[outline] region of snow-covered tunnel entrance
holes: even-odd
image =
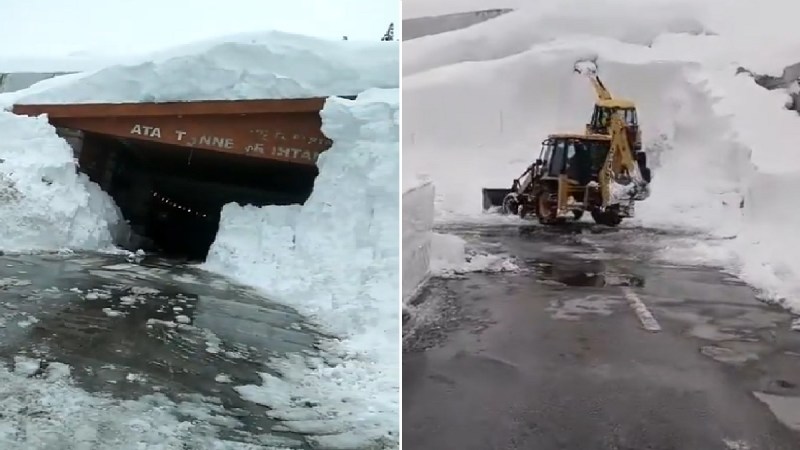
[[[132,249],[143,248],[173,257],[203,260],[217,233],[221,208],[231,202],[260,206],[302,204],[310,194],[318,171],[315,162],[319,153],[330,147],[331,141],[322,134],[319,112],[324,104],[325,98],[312,99],[111,104],[18,105],[13,112],[24,115],[47,114],[49,121],[71,143],[81,170],[113,197],[133,233],[117,245]]]

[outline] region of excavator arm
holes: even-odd
[[[615,187],[620,186],[629,191],[632,198],[637,190],[645,187],[647,183],[643,179],[630,147],[625,123],[620,113],[618,112],[611,117],[610,130],[611,141],[609,150],[599,175],[599,180],[603,204],[603,209],[619,201]]]
[[[590,80],[595,90],[599,100],[612,100],[612,95],[604,85],[597,74],[597,66],[595,60],[585,60],[575,62],[574,71],[585,76]]]
[[[610,93],[596,74],[588,76],[593,85],[595,89],[598,99],[603,100],[611,100],[612,97]]]

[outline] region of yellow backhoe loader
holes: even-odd
[[[515,214],[524,217],[534,214],[542,224],[557,224],[572,219],[579,220],[585,211],[589,211],[596,223],[611,226],[617,226],[623,218],[632,217],[634,213],[634,202],[646,199],[649,195],[649,168],[644,175],[633,158],[629,128],[620,110],[610,116],[608,133],[566,134],[553,134],[543,141],[540,156],[512,184],[512,189],[483,189],[483,202],[484,210],[499,208],[503,214]]]

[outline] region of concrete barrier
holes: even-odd
[[[428,182],[407,190],[403,193],[402,230],[403,235],[402,250],[402,279],[403,301],[404,305],[413,299],[430,276],[431,241],[434,218],[434,201],[435,191],[432,183]]]

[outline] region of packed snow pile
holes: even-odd
[[[520,270],[519,266],[508,255],[492,254],[468,249],[466,241],[458,236],[434,232],[431,241],[431,271],[433,275],[444,278],[461,275],[470,272],[515,272]]]
[[[792,227],[800,218],[787,205],[800,177],[800,159],[791,143],[800,142],[800,116],[784,107],[791,101],[787,90],[769,91],[758,86],[750,73],[780,76],[784,68],[800,60],[800,31],[794,23],[800,4],[787,0],[769,0],[756,5],[745,0],[692,2],[615,0],[600,3],[587,0],[544,1],[518,6],[515,11],[468,28],[409,41],[404,47],[404,110],[404,173],[429,175],[437,189],[437,218],[480,215],[481,187],[505,187],[539,154],[539,144],[550,132],[581,131],[590,117],[596,94],[585,77],[574,73],[575,61],[597,58],[600,76],[614,95],[636,101],[645,145],[654,174],[650,198],[637,205],[637,223],[649,226],[691,228],[719,241],[712,247],[698,246],[693,251],[709,248],[708,262],[720,262],[758,288],[800,310],[800,265],[793,256],[800,248]]]
[[[55,134],[55,129],[43,118],[20,117],[0,110],[0,218],[0,250],[7,251],[55,250],[63,248],[91,250],[105,250],[113,247],[115,232],[122,231],[120,215],[112,199],[85,175],[78,173],[70,145]]]
[[[329,40],[274,31],[230,36],[179,47],[151,55],[139,61],[109,67],[59,82],[51,82],[49,88],[18,96],[15,103],[30,104],[94,103],[99,102],[122,103],[212,100],[268,99],[323,97],[334,95],[355,95],[369,88],[390,88],[398,85],[399,54],[396,42],[366,42]]]
[[[355,101],[329,97],[322,112],[323,133],[335,142],[318,160],[319,172],[312,194],[304,205],[254,207],[229,204],[223,209],[219,232],[209,252],[205,267],[261,288],[268,297],[287,303],[313,319],[327,332],[338,338],[324,345],[337,359],[325,361],[310,356],[269,362],[280,377],[263,373],[263,385],[238,387],[244,397],[270,406],[275,417],[285,420],[287,428],[326,436],[313,438],[324,448],[352,448],[369,444],[396,446],[398,437],[399,389],[398,343],[399,237],[399,91],[395,89],[371,89],[360,94]]]

